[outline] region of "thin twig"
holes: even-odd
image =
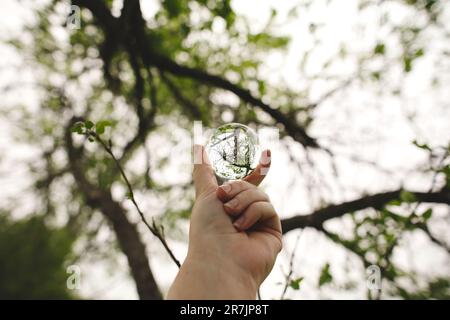
[[[128,194],[129,198],[137,210],[143,222],[154,236],[156,236],[160,241],[171,258],[178,267],[182,266],[179,261],[169,247],[165,239],[163,229],[159,230],[153,217],[151,224],[147,221],[144,214],[137,203],[135,199],[133,189],[118,159],[117,159],[112,151],[110,146],[104,142],[96,132],[89,130],[87,133],[96,139],[102,146],[107,153],[111,156],[115,163],[119,171],[127,186],[128,190]]]
[[[295,253],[296,253],[300,238],[303,233],[303,231],[300,231],[299,235],[298,235],[296,240],[295,245],[291,254],[289,264],[289,272],[286,274],[285,279],[285,285],[282,293],[280,297],[280,300],[283,300],[287,291],[287,290],[289,287],[291,279],[293,272],[293,266],[295,257]]]

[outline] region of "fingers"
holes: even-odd
[[[237,181],[233,181],[227,182],[219,187],[217,190],[217,195],[219,199],[223,202],[225,202],[231,199],[241,192],[245,190],[251,189],[255,188],[255,186],[246,181],[240,180],[235,180]]]
[[[233,216],[239,215],[241,213],[245,210],[253,203],[261,201],[265,201],[268,202],[269,200],[268,196],[264,192],[254,186],[253,188],[247,189],[239,193],[230,200],[224,204],[224,210],[229,214]]]
[[[227,213],[233,216],[239,215],[241,213],[246,210],[248,206],[254,202],[261,201],[270,201],[268,196],[254,185],[246,181],[238,180],[226,183],[221,186],[217,188],[216,194],[219,199],[224,203],[224,208]]]
[[[269,228],[281,231],[281,228],[279,224],[279,220],[273,207],[269,202],[265,201],[259,201],[257,202],[253,202],[244,212],[233,224],[239,231],[244,231],[248,229],[254,225],[258,222],[269,221],[274,222],[267,226]]]
[[[270,203],[269,196],[255,186],[246,181],[238,181],[240,180],[230,182],[221,186],[217,190],[217,196],[224,204],[224,210],[231,216],[238,217],[234,224],[234,225],[238,230],[243,231],[248,229],[260,222],[265,222],[259,226],[265,227],[269,231],[279,234],[281,231],[281,225],[277,215],[273,207]]]
[[[243,180],[248,182],[256,186],[258,186],[264,179],[267,174],[270,167],[271,161],[271,152],[270,150],[266,150],[262,152],[258,166],[255,169],[252,173],[243,179]]]
[[[204,147],[200,145],[194,145],[193,150],[194,165],[193,174],[193,179],[197,198],[201,194],[210,192],[216,190],[217,186],[217,181],[215,176],[214,171],[210,164],[207,154]]]

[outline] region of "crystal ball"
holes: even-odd
[[[241,179],[248,175],[253,171],[257,164],[257,160],[256,156],[259,149],[257,134],[250,128],[244,125],[237,123],[229,123],[214,130],[206,146],[206,150],[212,166],[219,177],[226,180],[230,180]]]

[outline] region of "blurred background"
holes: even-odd
[[[283,222],[284,247],[270,276],[260,288],[261,299],[448,299],[450,295],[450,2],[434,0],[314,0],[257,1],[203,0],[106,0],[50,1],[4,0],[0,2],[0,288],[0,298],[113,299],[163,299],[178,270],[160,242],[144,224],[131,200],[135,199],[147,220],[153,221],[176,257],[182,261],[186,255],[189,218],[193,201],[191,148],[195,121],[201,121],[206,139],[208,130],[230,122],[242,123],[259,131],[279,129],[279,139],[269,138],[261,144],[272,149],[272,168],[261,187],[268,193]],[[132,195],[117,167],[118,162],[132,186]]]

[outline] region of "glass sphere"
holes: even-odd
[[[237,123],[229,123],[214,130],[206,146],[206,150],[212,166],[218,176],[226,180],[233,180],[243,178],[251,173],[257,165],[257,160],[256,156],[259,149],[257,134],[250,128],[244,125]]]

